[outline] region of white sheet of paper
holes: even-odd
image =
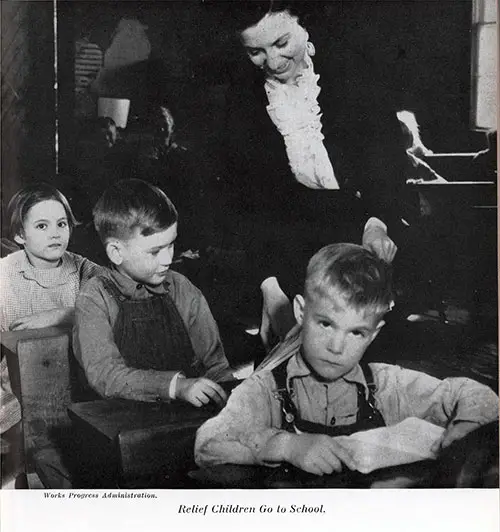
[[[383,427],[353,434],[349,436],[340,436],[334,438],[339,444],[351,453],[357,465],[357,470],[363,473],[368,473],[377,469],[414,462],[427,459],[435,459],[435,455],[431,450],[433,443],[440,439],[445,429],[424,420],[412,417],[406,419],[398,424],[388,427]]]

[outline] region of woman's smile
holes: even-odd
[[[287,72],[290,66],[290,61],[287,61],[287,62],[276,69],[274,69],[266,68],[267,73],[271,75],[272,76],[278,76],[283,74]]]

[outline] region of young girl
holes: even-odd
[[[25,187],[14,195],[7,208],[11,237],[23,248],[0,260],[1,297],[0,306],[0,331],[42,328],[72,322],[75,302],[81,284],[98,272],[100,267],[79,255],[67,251],[70,234],[77,223],[67,200],[61,192],[47,184],[39,183]],[[18,422],[21,418],[20,405],[11,391],[6,361],[3,357],[0,367],[2,402],[0,413],[0,430],[2,434]]]

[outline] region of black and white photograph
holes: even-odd
[[[80,530],[132,530],[168,523],[187,528],[331,526],[332,519],[355,530],[497,530],[499,481],[497,124],[498,68],[497,5],[495,0],[5,0],[1,2],[1,107],[0,410],[2,527],[8,532],[39,525],[40,532],[55,530],[55,515],[73,516],[83,524],[105,511],[107,516]],[[361,510],[378,507],[375,521]]]

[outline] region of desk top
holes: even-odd
[[[115,400],[99,400],[73,404],[68,409],[69,416],[74,422],[81,423],[91,429],[97,431],[110,440],[114,439],[121,432],[171,425],[180,425],[184,423],[201,422],[213,416],[219,411],[215,405],[209,405],[202,408],[197,408],[185,403],[147,403],[117,399]]]
[[[0,337],[1,345],[9,350],[10,352],[15,353],[17,349],[17,344],[19,340],[45,338],[49,338],[71,333],[71,326],[55,326],[51,327],[36,329],[30,329],[15,331],[7,331],[1,332]]]
[[[178,401],[170,403],[157,402],[151,403],[118,399],[107,399],[72,404],[68,409],[68,414],[73,421],[89,428],[112,440],[121,432],[158,427],[192,425],[199,425],[205,420],[217,414],[219,409],[218,405],[210,404],[200,408],[195,407],[187,403]],[[228,393],[242,381],[239,380],[219,383]]]

